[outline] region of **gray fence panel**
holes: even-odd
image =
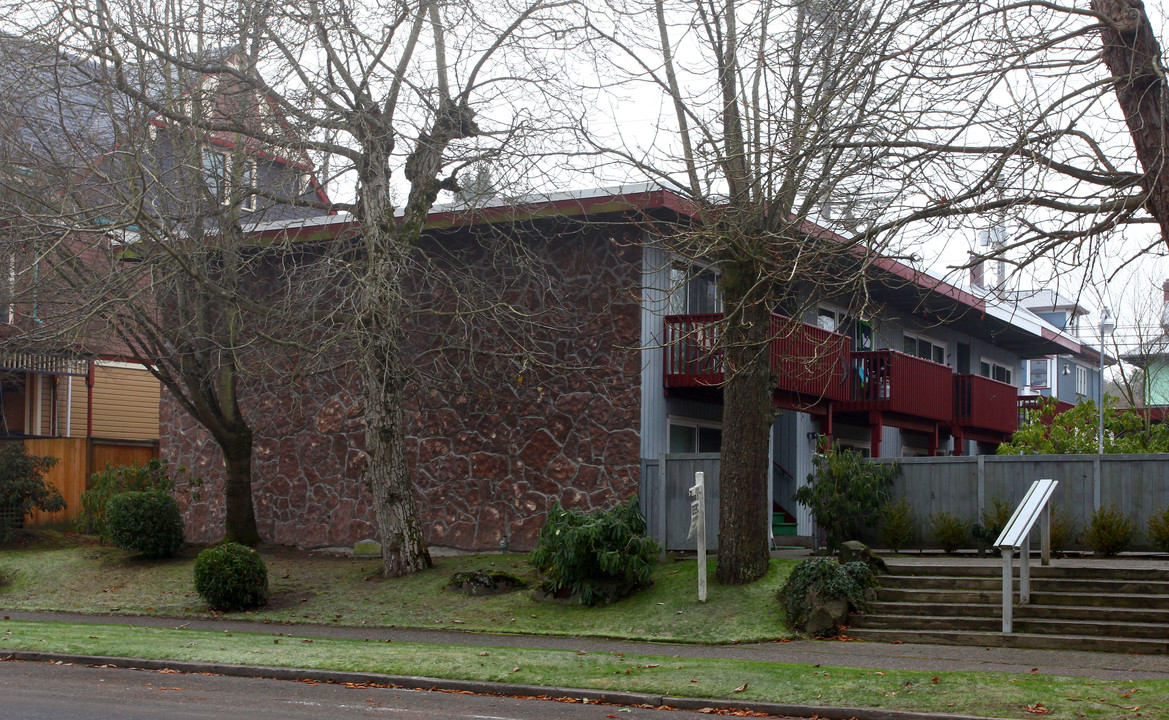
[[[672,454],[663,456],[666,462],[665,481],[666,513],[666,549],[670,551],[685,550],[696,551],[696,537],[687,538],[690,522],[690,502],[689,489],[693,486],[695,473],[700,471],[705,473],[707,533],[707,548],[711,551],[718,550],[719,484],[720,459],[718,454],[712,453],[694,454]]]
[[[643,514],[647,521],[647,532],[650,537],[656,539],[660,542],[663,535],[658,507],[660,501],[658,488],[659,478],[659,467],[657,461],[647,460],[642,460],[641,467],[641,479],[639,493],[639,503]]]
[[[903,472],[893,481],[892,499],[907,498],[917,518],[919,541],[930,516],[946,511],[974,523],[980,519],[982,510],[992,508],[994,499],[1005,500],[1014,508],[1035,479],[1052,478],[1060,482],[1053,499],[1053,507],[1070,521],[1077,530],[1082,530],[1090,520],[1095,507],[1095,455],[1057,455],[1053,456],[984,456],[981,460],[983,471],[980,488],[979,471],[980,457],[958,457],[880,459],[881,463],[899,463]],[[1100,505],[1115,505],[1134,522],[1137,530],[1144,533],[1149,517],[1169,507],[1169,455],[1106,455],[1101,458]],[[1147,541],[1142,538],[1137,547],[1148,547]]]

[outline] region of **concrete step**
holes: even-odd
[[[1136,580],[1128,579],[1093,579],[1047,578],[1031,576],[1032,592],[1084,593],[1089,594],[1141,594],[1169,600],[1169,581]],[[988,591],[1001,590],[1002,584],[1001,575],[996,577],[943,576],[935,575],[881,575],[878,580],[882,587],[930,590]]]
[[[1016,616],[1013,621],[1014,632],[1025,634],[1149,639],[1169,641],[1169,625],[1132,622],[1100,622],[1088,620],[1069,620],[1037,617],[1027,618]],[[977,616],[963,617],[953,616],[896,615],[867,613],[849,616],[852,629],[884,629],[913,631],[992,632],[1001,630],[1001,617]]]
[[[865,628],[850,628],[845,633],[863,640],[875,642],[896,642],[959,645],[982,647],[1011,647],[1016,648],[1076,650],[1144,654],[1169,654],[1169,639],[1119,638],[1078,635],[1057,635],[1051,634],[984,632],[940,629],[926,630],[916,630]]]
[[[1169,625],[1169,610],[1140,607],[1118,608],[1065,605],[1041,605],[1033,603],[1026,605],[1014,605],[1014,617],[1021,619],[1042,619],[1095,621],[1100,623],[1117,622],[1131,622]],[[868,603],[868,613],[884,615],[950,617],[1001,617],[1001,603],[889,602],[878,600]]]
[[[1033,578],[1122,579],[1153,581],[1169,581],[1169,569],[1153,567],[1112,566],[1052,565],[1043,567],[1035,556],[1030,562],[1030,570]],[[957,564],[935,564],[900,562],[896,559],[884,558],[892,575],[961,576],[972,577],[1001,577],[1003,563],[998,559],[989,559],[983,563]],[[1016,574],[1019,560],[1015,558]]]

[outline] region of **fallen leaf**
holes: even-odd
[[[520,667],[518,666],[514,666],[511,671],[514,673],[514,672],[518,672],[520,669]]]
[[[748,687],[748,683],[744,683],[744,684],[736,688],[731,692],[736,693],[737,693],[745,691]]]
[[[479,656],[489,656],[490,654],[491,653],[487,651],[483,651],[479,653]]]
[[[1028,705],[1026,708],[1026,712],[1034,714],[1047,714],[1051,711],[1042,705],[1042,703],[1036,703],[1033,705]]]
[[[1032,673],[1030,674],[1036,674],[1039,672],[1038,668],[1032,668],[1030,672]]]
[[[940,681],[938,676],[935,676],[931,678],[931,681],[934,683],[939,683]]]

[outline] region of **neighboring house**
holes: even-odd
[[[427,247],[462,251],[472,267],[497,237],[520,244],[533,267],[543,268],[537,298],[532,288],[509,295],[520,309],[539,307],[539,297],[561,302],[575,322],[563,328],[547,327],[529,340],[549,356],[523,373],[507,374],[481,358],[416,381],[409,392],[410,461],[429,542],[468,550],[529,549],[553,502],[590,511],[640,491],[651,467],[666,453],[720,452],[722,441],[722,369],[717,337],[720,314],[717,267],[697,266],[669,255],[654,238],[689,219],[687,202],[665,190],[648,185],[561,194],[472,213],[437,210],[430,218]],[[987,452],[1017,428],[1020,373],[1025,359],[1086,352],[1079,342],[1036,315],[955,287],[890,259],[877,258],[868,277],[873,313],[859,316],[850,297],[825,298],[794,323],[775,315],[772,349],[777,377],[771,492],[777,503],[798,516],[800,534],[811,534],[810,517],[789,498],[808,475],[817,443],[831,439],[874,456]],[[305,546],[342,545],[376,535],[367,492],[359,480],[364,438],[355,379],[344,374],[300,378],[294,388],[277,372],[266,387],[252,388],[245,411],[256,433],[255,490],[259,528],[267,541]],[[171,403],[163,402],[163,455],[217,484],[222,465],[202,432]],[[342,216],[264,228],[304,241],[341,242],[352,223]],[[188,509],[196,540],[218,537],[216,492]],[[436,350],[419,335],[417,357],[427,357]],[[804,232],[825,234],[808,224]]]
[[[1160,332],[1142,342],[1136,350],[1121,356],[1124,361],[1140,369],[1140,397],[1134,397],[1133,401],[1148,408],[1163,408],[1169,405],[1169,279],[1163,283],[1163,305],[1160,322]],[[1164,410],[1157,415],[1164,416]]]
[[[1038,316],[1071,337],[1085,339],[1084,351],[1079,353],[1064,353],[1026,360],[1021,384],[1024,394],[1056,398],[1059,402],[1073,405],[1089,399],[1099,404],[1101,397],[1101,383],[1098,326],[1094,335],[1091,323],[1085,321],[1090,312],[1073,300],[1068,299],[1051,290],[1042,289],[1000,293],[1020,307]],[[1112,365],[1116,361],[1105,354],[1105,365]]]
[[[79,233],[76,259],[99,266],[109,254],[94,252],[98,242],[107,250],[133,246],[142,222],[172,223],[190,229],[206,215],[205,205],[224,209],[231,198],[241,226],[324,213],[319,210],[292,209],[264,197],[292,194],[327,202],[304,153],[286,158],[253,142],[240,150],[229,133],[213,133],[197,138],[184,128],[172,128],[164,117],[136,106],[110,87],[108,71],[97,65],[13,36],[0,35],[0,154],[0,223],[4,228],[0,250],[0,436],[93,437],[124,440],[158,440],[160,383],[108,328],[99,326],[79,330],[69,343],[44,328],[68,316],[68,300],[55,302],[51,266],[64,252],[51,257],[45,247],[70,243],[67,233],[42,233],[37,217],[51,218],[54,211],[80,227],[109,226],[107,233]],[[187,108],[200,97],[217,114],[241,111],[240,94],[229,95],[214,76],[207,76],[172,100]],[[206,187],[184,194],[171,192],[183,179],[183,167],[189,167]],[[242,109],[273,125],[273,113],[260,98]]]

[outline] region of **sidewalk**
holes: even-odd
[[[1169,656],[1025,649],[817,640],[710,646],[515,635],[303,624],[283,625],[235,620],[188,620],[156,617],[102,616],[0,610],[2,617],[19,620],[117,624],[313,637],[497,647],[508,647],[743,660],[930,672],[969,671],[1029,674],[1034,670],[1047,675],[1077,676],[1113,680],[1169,679]]]

